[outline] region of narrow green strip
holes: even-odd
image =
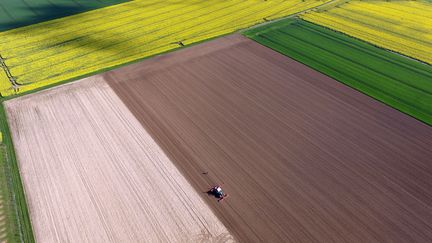
[[[8,182],[8,186],[7,190],[14,207],[14,213],[10,213],[14,217],[16,228],[15,236],[12,238],[19,242],[26,242],[30,243],[35,242],[30,219],[29,212],[27,207],[25,195],[21,179],[12,141],[7,121],[6,113],[2,102],[0,105],[0,131],[2,132],[3,142],[2,146],[5,148],[6,156],[4,175]],[[4,171],[0,171],[1,174]]]

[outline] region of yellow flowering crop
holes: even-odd
[[[1,69],[1,66],[0,68],[0,90],[7,90],[11,88],[11,85],[8,78],[7,77],[6,73]]]
[[[367,1],[351,1],[330,10],[319,12],[310,12],[301,16],[303,19],[328,27],[374,44],[381,47],[412,57],[427,63],[432,64],[432,3],[417,1],[397,1],[393,2]]]
[[[266,1],[260,0],[180,0],[138,0],[67,17],[12,30],[0,33],[0,54],[6,58],[6,63],[13,75],[21,86],[19,92],[26,91],[107,69],[189,44],[236,31],[265,21],[299,12],[322,4],[329,0],[270,0]],[[4,95],[14,94],[7,81],[0,75],[0,92]],[[3,85],[8,83],[9,87]]]

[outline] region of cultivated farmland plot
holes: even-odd
[[[236,238],[245,242],[430,242],[432,238],[432,179],[432,163],[432,131],[429,126],[338,82],[302,64],[242,36],[232,35],[111,71],[103,75],[114,90],[193,184],[198,188],[210,180],[222,181],[230,197],[223,203],[229,207],[210,204]],[[209,171],[209,175],[201,175],[202,170]]]
[[[349,2],[325,11],[310,12],[302,16],[303,19],[328,27],[374,44],[381,47],[392,50],[417,59],[427,63],[432,64],[432,2],[428,1],[349,1]]]
[[[190,185],[109,87],[98,78],[90,78],[74,84],[6,102],[6,106],[27,199],[36,241],[41,242],[194,242],[233,241],[232,236]]]
[[[300,0],[288,1],[284,0],[256,1],[231,0],[227,1],[213,0],[200,1],[190,0],[180,1],[166,0],[162,1],[150,0],[138,0],[67,17],[0,33],[0,53],[5,59],[8,68],[20,85],[19,92],[26,91],[120,65],[177,48],[182,46],[225,34],[269,20],[295,13],[323,4],[329,0]],[[8,79],[0,77],[0,93],[5,96],[15,93]]]

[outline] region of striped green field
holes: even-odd
[[[307,65],[339,81],[416,118],[432,126],[432,66],[404,57],[334,31],[299,19],[289,19],[247,31],[244,34],[258,42]]]

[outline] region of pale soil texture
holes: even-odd
[[[228,231],[145,130],[106,83],[96,77],[36,94],[8,101],[6,107],[26,194],[35,236],[37,242],[220,242],[234,241]]]

